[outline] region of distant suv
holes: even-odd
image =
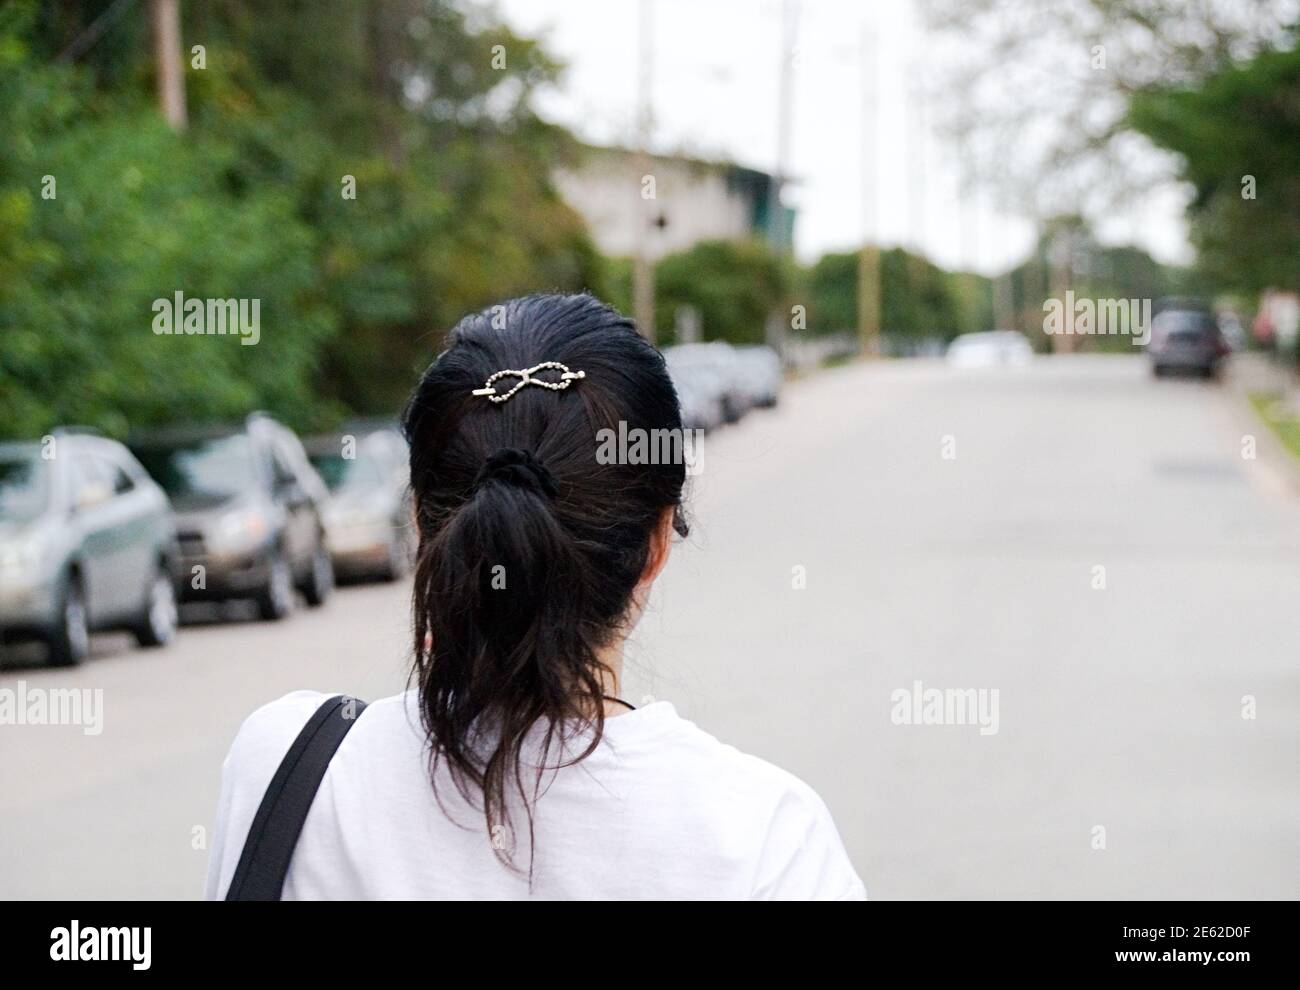
[[[311,606],[323,604],[333,587],[333,571],[326,544],[323,515],[327,491],[294,432],[265,414],[254,413],[241,424],[216,427],[179,427],[135,435],[130,441],[131,449],[169,496],[176,515],[182,562],[179,592],[182,600],[254,599],[263,619],[281,619],[293,610],[295,586]]]
[[[177,612],[173,581],[178,561],[177,539],[167,497],[122,444],[83,431],[59,430],[40,441],[0,443],[0,636],[6,640],[41,639],[48,643],[51,665],[77,664],[87,655],[91,630],[128,629],[142,646],[162,646],[174,637]]]
[[[1218,372],[1221,363],[1230,351],[1214,313],[1207,309],[1185,304],[1175,304],[1162,307],[1152,319],[1151,334],[1147,349],[1154,376],[1159,377],[1170,371],[1182,371],[1212,377]]]

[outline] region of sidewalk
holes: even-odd
[[[1253,436],[1256,442],[1256,460],[1264,464],[1292,494],[1300,495],[1300,457],[1283,442],[1272,425],[1265,420],[1252,401],[1252,396],[1262,393],[1277,393],[1288,386],[1287,375],[1266,356],[1258,353],[1239,353],[1232,356],[1223,377],[1223,385],[1233,393],[1236,409],[1240,412],[1243,434]],[[1292,388],[1289,402],[1300,402],[1300,389]],[[1300,408],[1296,408],[1293,416],[1300,420]]]

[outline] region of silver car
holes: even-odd
[[[712,370],[700,365],[679,363],[670,367],[670,375],[679,399],[683,428],[710,431],[726,422],[722,398],[722,387],[719,382],[719,378]]]
[[[178,620],[173,582],[178,558],[177,537],[167,498],[131,454],[119,443],[84,432],[63,430],[36,442],[0,443],[0,637],[6,641],[41,639],[48,644],[51,665],[76,665],[87,655],[91,630],[129,629],[142,646],[162,646],[173,638]]]
[[[769,408],[777,405],[784,377],[784,371],[780,357],[774,348],[764,345],[750,345],[734,348],[734,355],[743,372],[742,376],[750,406]]]
[[[721,406],[724,422],[731,423],[738,421],[751,404],[744,368],[736,358],[736,350],[729,344],[720,340],[676,345],[664,348],[662,352],[670,374],[676,381],[688,375],[702,378],[709,382],[709,390]]]
[[[416,541],[409,484],[408,445],[395,426],[360,423],[343,427],[339,434],[315,437],[306,442],[308,457],[327,485],[330,494],[323,513],[328,544],[336,573],[344,578],[397,580],[407,573],[413,563]]]

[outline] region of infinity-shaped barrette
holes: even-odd
[[[517,370],[509,369],[499,371],[491,375],[485,382],[484,387],[473,391],[473,396],[485,396],[491,401],[496,403],[505,402],[526,385],[532,384],[553,390],[562,390],[568,388],[573,381],[585,377],[585,371],[571,372],[567,366],[558,362],[542,362],[530,368]],[[507,376],[517,376],[521,380],[506,392],[498,394],[493,386],[496,381]],[[535,373],[549,369],[558,369],[562,371],[559,381],[551,382],[532,377]]]

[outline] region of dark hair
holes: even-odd
[[[601,463],[596,454],[602,429],[681,430],[679,402],[661,354],[636,332],[633,322],[590,295],[534,295],[511,300],[463,319],[451,332],[449,346],[425,372],[404,413],[419,543],[413,597],[415,667],[423,722],[431,743],[431,778],[444,757],[462,797],[481,802],[487,826],[498,856],[512,867],[516,833],[509,808],[516,793],[526,812],[531,854],[534,807],[550,749],[590,730],[590,742],[562,766],[584,759],[598,746],[605,724],[599,651],[619,637],[633,592],[649,560],[652,532],[670,506],[678,533],[687,533],[680,509],[686,465]],[[585,375],[559,390],[526,384],[505,402],[471,394],[498,370],[530,368],[543,362],[557,362]],[[521,752],[531,731],[541,731],[541,753],[529,789]],[[492,383],[498,396],[520,382],[516,376]],[[537,372],[538,379],[559,384],[559,368]]]

